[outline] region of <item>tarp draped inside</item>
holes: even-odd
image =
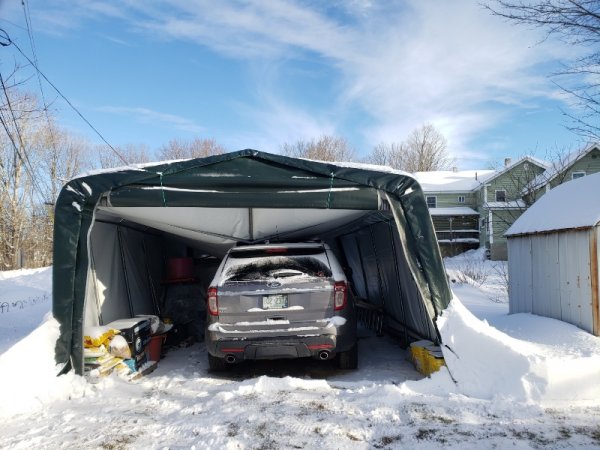
[[[57,201],[54,238],[54,283],[53,314],[62,326],[56,349],[56,360],[79,373],[83,371],[82,342],[84,324],[103,323],[137,314],[157,313],[157,299],[161,294],[160,282],[164,269],[165,252],[176,242],[220,258],[235,243],[321,239],[328,243],[351,272],[354,291],[366,301],[382,308],[387,328],[415,336],[439,340],[434,318],[449,304],[451,296],[430,217],[421,188],[410,175],[363,166],[348,166],[292,158],[249,150],[198,159],[118,169],[88,175],[72,180],[64,186]]]

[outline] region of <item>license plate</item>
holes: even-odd
[[[280,309],[288,307],[288,300],[287,295],[283,295],[279,294],[280,295],[270,295],[262,297],[262,305],[263,309]]]

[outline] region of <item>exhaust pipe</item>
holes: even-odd
[[[232,354],[228,354],[227,356],[226,354],[225,360],[227,363],[232,364],[236,362],[236,357]]]
[[[330,358],[330,353],[326,351],[320,351],[318,355],[320,360],[326,360]]]

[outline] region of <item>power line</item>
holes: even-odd
[[[4,35],[0,37],[3,38],[7,41],[5,42],[0,41],[0,46],[6,46],[13,45],[26,60],[32,65],[39,75],[41,75],[44,79],[58,94],[79,116],[102,140],[119,158],[125,165],[129,165],[127,161],[104,137],[83,115],[68,99],[46,76],[38,67],[36,63],[29,58],[13,40],[11,40],[8,34],[4,29],[0,28],[0,33]]]
[[[36,71],[37,78],[42,100],[44,107],[44,114],[48,127],[48,131],[50,135],[50,142],[54,152],[54,157],[57,157],[58,153],[56,142],[56,138],[53,127],[50,121],[48,110],[48,104],[47,104],[39,71]],[[27,0],[22,0],[23,11],[33,57],[33,60],[36,68],[38,64],[38,61],[31,23],[31,15],[29,9],[29,4]],[[52,202],[56,201],[55,181],[52,176],[56,177],[57,173],[51,174],[51,180],[50,178],[51,187],[50,194]]]
[[[0,75],[0,83],[5,96],[12,120],[14,124],[17,135],[19,139],[20,149],[16,144],[7,124],[0,113],[0,119],[2,120],[2,124],[6,131],[17,155],[24,165],[25,169],[29,173],[35,190],[37,190],[42,202],[46,199],[42,190],[41,190],[37,181],[33,167],[25,149],[24,143],[12,105],[1,72]]]

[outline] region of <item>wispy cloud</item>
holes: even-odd
[[[200,134],[204,132],[205,128],[186,118],[168,113],[164,113],[141,107],[104,106],[95,109],[98,111],[112,114],[125,115],[141,123],[148,124],[170,128],[191,133]]]
[[[516,28],[487,13],[477,1],[416,0],[401,2],[374,2],[362,1],[322,3],[285,0],[215,2],[211,0],[166,0],[158,4],[141,0],[129,0],[119,9],[103,7],[98,1],[78,0],[78,7],[86,13],[116,17],[132,29],[161,39],[193,42],[230,58],[247,61],[275,61],[316,58],[338,75],[337,97],[332,99],[329,111],[308,111],[286,99],[285,93],[244,107],[256,109],[250,115],[263,118],[263,127],[256,133],[284,140],[307,133],[323,134],[329,132],[342,134],[344,110],[359,109],[370,118],[368,128],[363,129],[364,140],[372,145],[382,141],[400,141],[414,128],[428,121],[443,130],[455,156],[470,155],[469,144],[474,138],[505,119],[509,108],[535,108],[545,99],[557,99],[556,89],[538,68],[567,56],[568,49],[558,43],[551,45],[536,45],[540,40],[539,31]],[[278,78],[265,79],[258,77],[254,81],[261,91],[277,90]],[[141,117],[151,117],[150,111],[135,109]],[[336,115],[340,122],[322,119]]]
[[[254,105],[241,104],[237,105],[238,112],[242,114],[257,132],[239,134],[228,143],[228,147],[236,149],[250,146],[256,149],[273,152],[278,152],[282,144],[287,143],[291,144],[301,140],[309,140],[324,135],[336,135],[336,126],[328,118],[300,108],[281,101],[277,97],[265,98],[259,109]]]
[[[153,20],[147,20],[143,26],[165,36],[177,39],[186,39],[238,58],[275,58],[308,52],[329,62],[341,75],[341,96],[336,99],[334,107],[342,105],[361,108],[374,119],[375,125],[363,132],[369,141],[400,140],[412,129],[425,122],[431,122],[444,130],[455,153],[465,152],[471,138],[503,119],[493,107],[497,104],[530,107],[541,99],[555,95],[555,90],[544,76],[535,71],[538,65],[564,55],[565,49],[559,46],[534,46],[540,37],[533,32],[515,28],[491,16],[476,2],[415,1],[375,8],[363,4],[350,27],[321,12],[289,1],[226,3],[175,0],[170,2],[171,12],[158,16],[156,10],[142,9]],[[271,111],[276,115],[282,110],[280,105]],[[295,111],[289,104],[285,109],[289,112]]]

